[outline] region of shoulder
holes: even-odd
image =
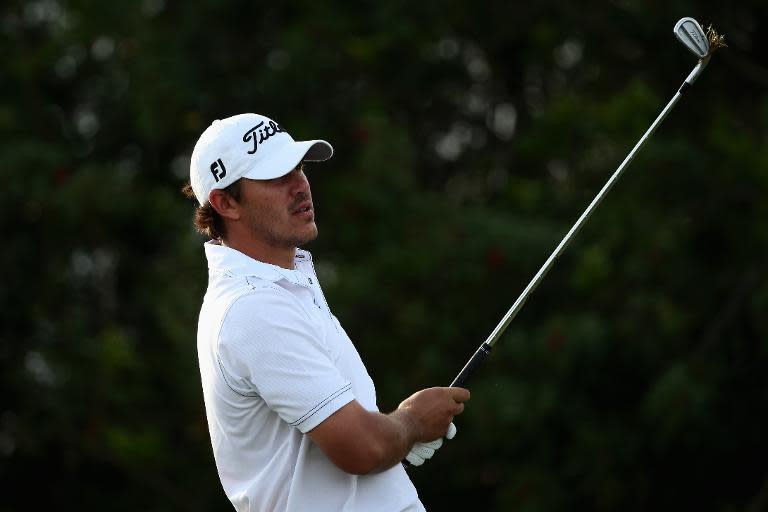
[[[239,295],[230,302],[223,316],[217,338],[217,346],[221,349],[227,346],[231,348],[246,345],[253,350],[264,343],[264,348],[291,345],[303,340],[313,340],[318,337],[317,327],[307,314],[298,298],[294,294],[275,283],[263,283],[247,292]]]
[[[248,324],[259,323],[271,324],[280,322],[285,316],[292,317],[301,312],[301,305],[299,300],[289,291],[273,282],[254,282],[249,279],[249,288],[231,299],[223,319],[224,323],[232,323],[243,322]]]

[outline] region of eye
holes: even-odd
[[[286,174],[280,177],[272,179],[267,181],[276,185],[280,185],[285,183],[290,180],[293,176],[298,175],[304,176],[304,169],[305,167],[303,163],[300,164]]]

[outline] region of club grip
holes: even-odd
[[[473,355],[450,385],[450,387],[465,387],[467,381],[474,371],[490,353],[492,349],[492,346],[484,342]]]

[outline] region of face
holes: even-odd
[[[244,209],[244,218],[254,236],[271,246],[278,248],[291,248],[301,246],[317,237],[318,231],[316,226],[310,188],[308,181],[303,171],[303,164],[282,177],[270,180],[256,180],[244,179],[241,188],[241,197],[239,202]]]

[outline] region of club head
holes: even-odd
[[[705,33],[697,21],[689,17],[684,17],[677,22],[673,30],[676,37],[693,53],[700,59],[706,57],[709,53],[709,42]]]

